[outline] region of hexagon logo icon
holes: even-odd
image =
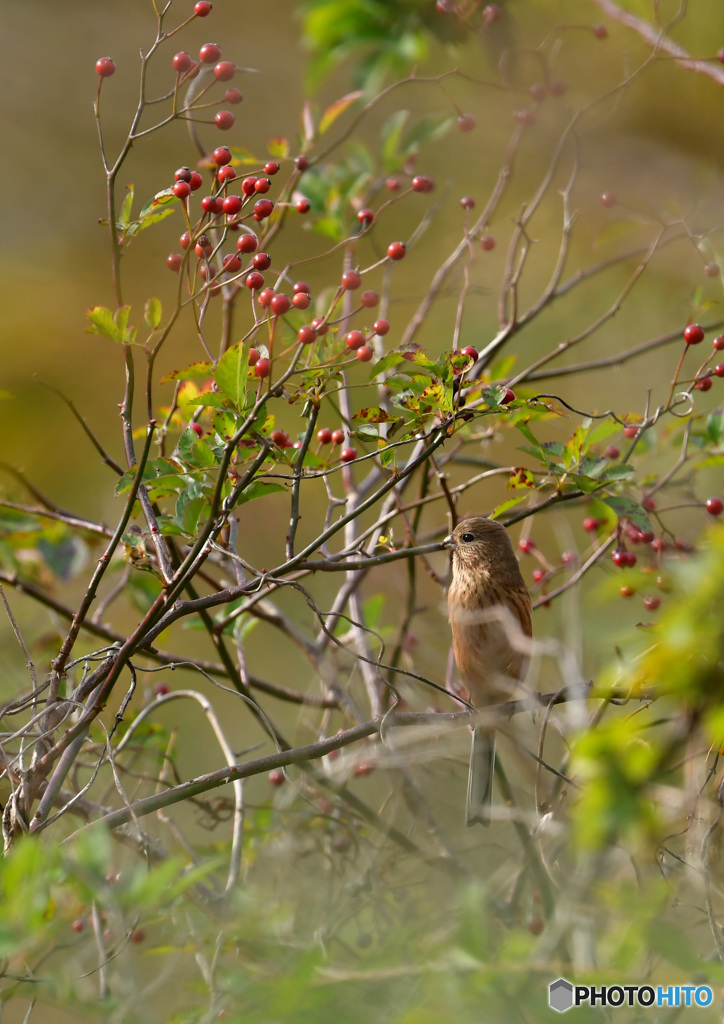
[[[570,1009],[573,1004],[573,985],[565,979],[560,978],[549,985],[549,1006],[558,1012],[564,1012]]]

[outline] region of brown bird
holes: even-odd
[[[484,517],[471,517],[461,521],[443,543],[452,551],[452,578],[448,593],[448,611],[455,659],[469,702],[476,708],[507,702],[527,672],[529,644],[528,640],[532,635],[531,600],[506,529],[501,523]],[[487,827],[490,821],[495,755],[495,732],[489,725],[473,727],[466,814],[467,826],[479,822]]]

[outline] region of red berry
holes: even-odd
[[[228,88],[224,94],[224,101],[229,104],[235,105],[243,101],[243,94],[236,88]]]
[[[515,400],[515,393],[510,389],[506,389],[505,394],[502,400],[501,404],[506,405]]]
[[[177,169],[174,173],[174,181],[181,181],[190,182],[192,174],[191,170],[186,165]]]
[[[220,197],[210,196],[206,196],[202,198],[201,203],[202,208],[205,212],[216,215],[222,212],[223,206],[223,201]]]
[[[373,773],[376,767],[376,762],[373,760],[368,760],[364,761],[361,761],[355,766],[353,774],[357,777],[363,777]]]
[[[611,446],[605,449],[604,455],[609,459],[614,460],[619,458],[620,454],[620,450],[614,446]]]
[[[185,199],[190,195],[191,191],[190,185],[184,181],[177,181],[173,187],[173,192],[175,196],[181,199]]]
[[[398,190],[400,186],[399,180],[394,177],[388,177],[385,183],[385,186],[388,190],[393,192]]]
[[[233,113],[229,111],[218,111],[214,117],[214,121],[219,129],[225,131],[230,129],[233,125],[235,121],[235,117]]]
[[[264,284],[264,278],[262,274],[257,272],[252,272],[247,277],[245,283],[248,288],[254,291],[257,291],[263,288]]]
[[[278,768],[269,772],[268,779],[269,782],[272,786],[277,787],[283,785],[286,780],[284,772]]]
[[[373,329],[376,335],[380,336],[384,336],[389,332],[390,328],[389,322],[385,319],[378,319],[373,325]]]
[[[366,362],[371,360],[374,356],[374,352],[372,348],[366,345],[364,345],[357,349],[356,353],[356,357],[359,361]]]
[[[341,450],[340,457],[341,461],[347,463],[353,461],[357,458],[357,451],[352,447]]]
[[[201,174],[197,171],[193,171],[190,178],[189,183],[191,190],[194,191],[198,190],[201,186],[203,182]]]
[[[167,267],[174,272],[178,272],[182,266],[183,258],[181,254],[177,253],[171,253],[167,258]]]
[[[213,161],[219,166],[227,165],[232,159],[232,154],[230,149],[226,146],[216,147],[213,153]]]
[[[714,369],[714,372],[717,377],[724,377],[724,364],[717,364]]]
[[[628,552],[624,549],[617,548],[613,552],[611,557],[614,564],[618,567],[625,567],[628,563]]]
[[[706,511],[711,515],[717,517],[721,514],[724,509],[724,503],[717,497],[712,497],[706,500]]]
[[[392,242],[387,249],[387,254],[390,259],[395,261],[403,259],[406,253],[406,245],[401,242]]]
[[[283,294],[277,294],[272,299],[270,303],[271,311],[277,316],[282,315],[290,309],[291,305],[291,301],[287,295]]]
[[[489,235],[485,235],[480,238],[480,248],[484,251],[491,251],[495,248],[496,242],[494,237]]]
[[[705,333],[701,326],[697,324],[689,324],[684,331],[684,341],[689,345],[700,343],[705,337]]]
[[[411,187],[413,191],[424,193],[432,191],[433,185],[431,179],[425,176],[418,175],[413,178],[411,182]]]
[[[460,205],[463,209],[468,210],[472,210],[475,206],[475,198],[468,196],[463,196],[460,201]]]
[[[635,425],[628,425],[623,429],[624,436],[630,439],[636,438],[638,436],[640,428]]]
[[[528,538],[522,538],[518,544],[519,550],[524,554],[531,554],[536,548],[536,544],[532,539]]]
[[[104,57],[96,61],[95,68],[98,75],[102,78],[106,78],[111,76],[115,73],[116,67],[115,62],[109,57]]]
[[[718,277],[720,273],[719,265],[715,262],[708,262],[704,267],[704,273],[706,277],[713,278]]]
[[[270,175],[274,175],[279,172],[280,167],[279,163],[275,161],[269,161],[264,165],[264,169],[265,173]]]
[[[249,367],[253,367],[258,361],[260,357],[260,354],[258,350],[253,347],[249,349],[248,358]]]
[[[254,188],[256,193],[264,193],[268,192],[271,186],[271,181],[267,178],[258,178],[255,182]]]
[[[194,66],[194,62],[188,53],[182,51],[175,54],[172,60],[172,67],[179,73],[184,73],[190,70]]]
[[[621,587],[619,592],[621,596],[626,598],[633,596],[635,592],[634,588],[629,585],[625,585]]]
[[[297,170],[301,172],[309,168],[309,161],[305,156],[301,155],[295,158],[294,163]]]
[[[253,177],[247,177],[243,179],[241,187],[244,195],[249,196],[255,193],[255,187],[257,179]]]
[[[214,74],[217,80],[222,81],[228,81],[233,78],[236,70],[234,64],[228,61],[221,61],[214,67]]]
[[[272,287],[266,287],[258,294],[258,302],[265,307],[269,307],[273,298],[274,298],[276,293]]]
[[[712,381],[710,377],[699,378],[695,383],[696,388],[703,392],[710,390],[712,386]]]
[[[577,564],[578,558],[577,553],[573,551],[566,551],[561,554],[561,564],[564,566],[569,566]]]
[[[717,59],[718,59],[720,63],[724,63],[724,48],[723,48],[718,51],[717,55]]]
[[[660,607],[661,601],[660,597],[656,595],[649,595],[644,598],[643,603],[646,610],[651,611],[655,611]]]
[[[145,931],[140,928],[136,928],[130,937],[130,941],[135,944],[141,944],[145,939]]]
[[[546,98],[548,90],[543,83],[538,82],[531,85],[529,89],[529,92],[532,98],[537,102],[541,102]]]
[[[270,440],[274,443],[281,447],[285,447],[289,439],[287,434],[284,430],[276,429],[270,433]]]
[[[345,337],[345,343],[347,347],[352,350],[358,349],[364,345],[366,340],[364,334],[359,330],[352,330]]]
[[[457,127],[460,132],[467,132],[473,130],[476,126],[476,118],[471,114],[463,114],[457,118]]]
[[[204,234],[198,237],[198,239],[195,245],[195,249],[196,255],[200,258],[209,257],[214,249],[208,237]]]
[[[254,367],[254,372],[258,378],[264,378],[268,376],[270,372],[270,360],[267,358],[260,358],[256,363]]]
[[[360,297],[360,303],[363,308],[375,308],[379,303],[379,296],[377,292],[369,290],[371,291],[364,291]]]
[[[477,361],[479,354],[477,349],[473,346],[467,346],[462,350],[462,354],[471,357],[475,361]]]
[[[351,270],[343,273],[341,280],[342,287],[346,290],[355,290],[359,288],[362,280],[360,274],[355,271]]]
[[[370,226],[374,221],[375,214],[371,209],[363,208],[358,211],[356,216],[360,224],[364,227]]]
[[[606,26],[602,24],[597,24],[593,26],[593,33],[595,37],[600,40],[607,38],[608,34],[608,30]]]
[[[314,342],[317,337],[317,331],[310,325],[304,325],[299,330],[297,334],[298,341],[303,344],[309,344]]]
[[[332,440],[332,433],[330,429],[325,427],[320,429],[317,434],[317,440],[322,444],[329,444]]]
[[[242,234],[237,241],[237,249],[241,252],[247,254],[255,251],[259,242],[255,235],[247,234]]]
[[[234,253],[223,256],[223,269],[228,273],[236,273],[241,270],[242,264],[240,258]]]
[[[318,336],[323,336],[327,334],[329,329],[328,325],[325,321],[323,317],[317,317],[312,320],[311,325],[317,332]]]
[[[263,271],[269,268],[272,261],[271,257],[268,253],[262,252],[256,254],[253,258],[252,262],[255,269],[258,270]]]
[[[182,234],[179,239],[179,243],[181,247],[185,250],[189,247],[191,241],[191,237],[188,231]]]
[[[332,440],[333,444],[338,445],[342,444],[344,441],[344,431],[341,429],[337,429],[332,432]]]
[[[199,437],[203,436],[204,431],[202,426],[197,422],[193,422],[189,425],[190,429],[194,431]]]
[[[84,921],[81,919],[77,919],[72,922],[71,927],[74,932],[78,934],[82,933],[84,929]]]
[[[585,531],[590,532],[596,532],[599,524],[597,519],[593,517],[586,517],[583,522],[583,527]]]
[[[503,12],[501,8],[498,4],[489,4],[482,10],[482,19],[485,27],[488,27],[496,22],[503,16]]]
[[[199,17],[206,17],[211,13],[212,5],[208,0],[198,0],[194,8],[194,13]]]
[[[514,113],[514,119],[520,124],[526,126],[533,124],[536,118],[535,111],[529,108],[519,108]]]
[[[219,60],[221,56],[221,48],[216,43],[206,43],[200,48],[199,57],[201,63],[208,64],[216,64]]]
[[[548,88],[551,95],[554,96],[559,97],[565,94],[568,88],[566,82],[554,79],[550,81]]]
[[[301,214],[305,214],[309,212],[311,205],[308,199],[302,198],[296,202],[295,206],[297,211]]]
[[[292,303],[295,308],[302,310],[307,309],[311,303],[311,297],[308,292],[296,292],[292,298]]]
[[[311,289],[309,285],[306,281],[297,281],[293,286],[293,293],[297,294],[299,292],[310,293]]]
[[[274,209],[274,205],[272,201],[267,199],[261,199],[256,202],[254,206],[254,215],[260,219],[264,219],[270,216]]]
[[[617,205],[618,201],[617,196],[612,192],[604,192],[601,196],[601,204],[606,208],[611,208]]]
[[[720,335],[713,339],[712,343],[715,350],[719,351],[724,349],[724,335]]]
[[[240,196],[234,195],[230,195],[222,200],[221,206],[224,213],[228,215],[234,215],[240,212],[242,208],[242,200]]]

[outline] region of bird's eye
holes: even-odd
[[[461,541],[468,543],[475,541],[475,535],[471,533],[464,533],[461,537]]]

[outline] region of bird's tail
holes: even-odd
[[[477,822],[486,827],[490,826],[495,757],[495,734],[479,726],[473,729],[469,770],[466,815],[466,823],[468,827]]]

